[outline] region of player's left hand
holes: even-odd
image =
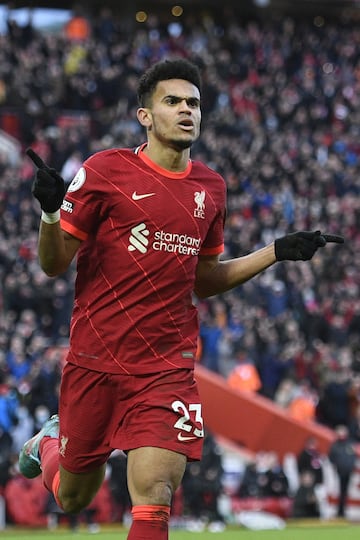
[[[323,247],[328,243],[335,243],[340,244],[344,243],[344,238],[339,235],[321,233],[318,229],[317,231],[301,231],[289,234],[275,240],[275,253],[277,261],[290,260],[310,260],[318,249],[318,248]]]

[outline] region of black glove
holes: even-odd
[[[275,253],[277,261],[288,260],[310,260],[313,256],[319,247],[324,247],[329,242],[344,243],[344,239],[342,236],[329,234],[323,234],[319,231],[300,231],[298,232],[292,233],[275,240]]]
[[[53,213],[60,209],[64,197],[66,192],[65,184],[63,178],[53,168],[49,168],[37,154],[30,148],[25,151],[26,152],[26,153],[38,168],[32,187],[32,194],[39,201],[42,210],[47,213]]]

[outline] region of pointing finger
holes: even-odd
[[[28,156],[39,169],[45,169],[49,168],[47,166],[37,153],[33,150],[33,149],[29,148],[25,151]]]
[[[344,237],[340,236],[341,235],[327,234],[323,234],[321,235],[325,238],[326,242],[331,242],[341,244],[339,243],[344,243]]]

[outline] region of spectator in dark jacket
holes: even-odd
[[[310,470],[304,470],[300,476],[300,480],[299,487],[294,496],[292,517],[299,518],[312,518],[320,516],[318,501],[315,491],[315,478],[314,473]]]
[[[309,471],[311,472],[313,476],[314,484],[323,484],[322,456],[318,449],[318,438],[311,436],[305,442],[304,448],[300,452],[297,457],[297,461],[299,476],[304,472]]]
[[[207,432],[205,434],[203,455],[201,461],[189,463],[186,470],[182,484],[184,503],[184,512],[190,517],[199,520],[204,520],[211,523],[217,523],[222,522],[222,517],[219,512],[218,507],[218,499],[222,492],[222,481],[223,469],[221,452],[214,438],[211,433]]]
[[[336,439],[331,446],[329,452],[329,459],[334,466],[337,472],[339,481],[339,496],[337,513],[338,517],[344,517],[346,505],[348,490],[351,475],[354,470],[357,457],[353,443],[349,436],[348,428],[344,425],[340,425],[336,427]]]

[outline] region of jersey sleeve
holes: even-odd
[[[61,228],[73,236],[81,240],[86,240],[91,233],[96,229],[99,218],[102,213],[104,195],[101,188],[101,183],[95,168],[89,158],[79,170],[70,184],[62,204],[61,211]]]
[[[217,218],[213,223],[211,228],[204,242],[203,243],[199,254],[202,256],[220,255],[224,250],[224,225],[225,215],[219,214]]]
[[[225,182],[221,177],[220,184],[221,187],[216,195],[218,211],[214,219],[209,228],[209,230],[200,250],[200,256],[205,256],[220,255],[224,250],[224,229],[226,214],[226,186]]]

